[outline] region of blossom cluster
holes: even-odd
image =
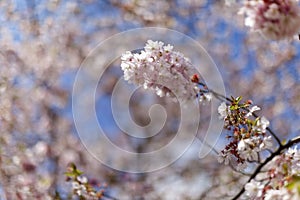
[[[266,172],[260,174],[259,180],[252,180],[248,183],[245,186],[246,193],[244,194],[249,198],[254,199],[277,200],[293,200],[300,199],[299,186],[300,188],[300,151],[295,148],[291,148],[283,154],[277,156],[268,164]]]
[[[219,154],[218,157],[218,161],[222,163],[228,164],[232,161],[237,163],[237,169],[241,170],[247,167],[247,162],[259,162],[259,154],[262,150],[269,149],[272,145],[272,140],[271,136],[267,136],[266,130],[269,125],[269,121],[264,117],[254,117],[253,111],[254,112],[261,109],[257,106],[253,106],[251,101],[247,101],[246,103],[240,103],[241,97],[233,98],[230,105],[228,105],[224,102],[219,106],[218,111],[220,115],[224,120],[224,128],[226,129],[231,133],[226,137],[231,140]]]
[[[170,44],[166,45],[160,41],[156,41],[148,40],[144,49],[139,53],[133,53],[129,51],[122,55],[121,60],[122,60],[121,67],[124,72],[124,79],[129,82],[144,87],[144,89],[150,89],[155,90],[157,95],[161,97],[165,96],[184,101],[196,99],[199,95],[200,91],[199,85],[194,81],[191,78],[195,72],[194,68],[190,60],[181,53],[173,50],[173,48]],[[202,93],[200,100],[210,100],[211,96],[207,93]]]
[[[298,0],[245,0],[243,6],[238,13],[246,15],[245,21],[245,25],[251,27],[252,30],[261,32],[265,37],[274,40],[279,40],[284,39],[291,38],[295,35],[300,32],[300,9],[299,5]]]
[[[67,177],[67,181],[71,181],[73,194],[81,199],[93,199],[97,200],[102,198],[103,196],[104,198],[104,190],[101,190],[97,191],[89,182],[86,176],[83,176],[81,171],[77,169],[76,165],[72,163],[68,168],[68,171],[65,173]]]

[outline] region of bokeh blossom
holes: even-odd
[[[248,0],[244,2],[243,6],[238,13],[246,15],[245,21],[245,25],[250,27],[252,30],[261,32],[265,37],[274,40],[278,40],[291,38],[299,33],[300,27],[300,9],[298,0]]]
[[[225,0],[231,7],[225,6],[223,1],[192,0],[180,1],[176,0],[162,1],[138,0],[75,1],[65,0],[35,1],[16,1],[2,0],[0,4],[2,23],[0,29],[1,50],[0,59],[0,124],[1,128],[0,141],[0,199],[67,199],[72,195],[84,197],[88,190],[87,184],[94,186],[92,177],[107,181],[109,186],[113,187],[112,194],[121,199],[226,199],[240,188],[243,178],[241,173],[233,173],[229,167],[215,165],[215,156],[209,155],[199,163],[197,143],[193,143],[192,152],[196,152],[195,157],[189,152],[173,166],[165,168],[158,173],[128,174],[110,170],[102,165],[89,154],[81,143],[75,130],[70,106],[73,79],[80,64],[97,43],[122,30],[141,27],[158,26],[176,30],[191,36],[205,47],[209,47],[209,52],[217,62],[227,88],[237,94],[253,98],[268,111],[268,115],[272,118],[273,126],[281,139],[287,139],[299,134],[300,112],[299,99],[300,86],[299,81],[299,49],[297,43],[287,44],[282,48],[281,43],[272,42],[256,37],[248,37],[241,28],[236,26],[236,9],[239,3],[247,0]],[[121,147],[133,147],[132,151],[147,152],[154,150],[151,145],[155,143],[155,147],[159,147],[170,142],[173,137],[172,133],[181,113],[174,110],[174,103],[165,105],[168,116],[168,121],[162,132],[167,133],[145,140],[137,146],[137,139],[130,140],[119,131],[107,132],[107,136],[116,136],[113,142]],[[110,95],[117,77],[115,70],[106,70],[104,84],[99,84],[95,96],[100,102],[101,106],[97,108],[97,113],[108,113],[102,109],[102,94]],[[283,193],[290,193],[297,189],[297,177],[288,175],[290,179],[285,187],[266,190],[265,199],[274,199]],[[69,162],[73,162],[87,173],[88,181],[81,175],[65,184],[63,173]],[[144,116],[144,104],[134,102],[131,113],[136,120],[147,125],[149,116]],[[299,163],[295,158],[300,156],[292,149],[287,152],[293,156],[291,174],[297,174]],[[233,148],[238,151],[249,148],[249,141],[246,137],[243,142],[232,144]],[[198,136],[204,134],[206,124],[210,120],[202,120]],[[291,24],[297,20],[298,16],[286,22],[288,31],[295,29]],[[95,58],[98,67],[106,58],[104,53]],[[236,158],[227,149],[224,153],[228,162]],[[260,117],[262,123],[259,129],[264,130],[268,123]],[[203,93],[198,99],[211,98],[210,93]],[[95,129],[88,122],[87,127],[93,135]],[[294,1],[277,0],[276,4],[285,3]],[[113,52],[119,45],[106,49]],[[96,70],[91,68],[91,74],[97,76]],[[268,135],[263,144],[258,146],[267,146]],[[95,194],[91,191],[88,200]],[[260,184],[261,195],[264,185]],[[224,103],[226,112],[229,107]],[[86,102],[86,98],[82,98],[82,103]],[[205,183],[199,187],[199,182]],[[250,1],[258,5],[257,1]],[[199,198],[200,195],[207,198]],[[101,193],[96,186],[97,192]]]
[[[236,0],[225,0],[225,4],[226,6],[230,6],[236,3]]]

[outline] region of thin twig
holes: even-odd
[[[207,141],[202,140],[202,138],[199,138],[201,137],[197,135],[196,138],[200,140],[199,141],[208,147],[212,149],[215,154],[218,155],[219,153],[214,147],[206,142]]]
[[[201,140],[199,141],[201,142],[205,145],[212,149],[215,154],[218,155],[219,153],[213,146],[209,144],[205,141],[204,141],[198,136],[197,135],[197,139]],[[246,176],[251,176],[252,174],[240,171],[239,171],[235,168],[231,162],[230,161],[229,166],[233,171],[234,171],[238,173],[242,174]]]
[[[229,98],[225,96],[214,91],[210,89],[209,90],[213,95],[219,99],[223,99],[221,100],[227,101],[232,103],[233,102],[232,99]]]

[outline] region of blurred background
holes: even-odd
[[[228,199],[238,191],[246,179],[243,175],[236,173],[229,167],[218,164],[216,156],[213,152],[203,160],[198,158],[200,140],[196,140],[188,151],[172,165],[156,172],[141,174],[133,174],[116,171],[102,165],[88,153],[78,138],[72,116],[72,88],[77,70],[84,59],[96,45],[114,34],[134,28],[149,27],[161,27],[173,29],[189,36],[200,43],[208,52],[215,62],[223,78],[228,96],[243,96],[245,100],[250,99],[263,109],[257,114],[266,116],[271,121],[271,127],[281,140],[297,136],[300,128],[300,91],[299,80],[300,74],[299,59],[300,41],[296,40],[276,42],[268,40],[244,27],[243,16],[237,15],[239,5],[225,6],[225,1],[209,0],[169,0],[165,1],[143,0],[78,0],[74,1],[62,0],[5,0],[0,2],[0,133],[0,187],[1,199],[53,199],[56,193],[63,199],[74,199],[70,183],[66,182],[64,173],[69,163],[73,162],[82,170],[89,179],[98,184],[107,184],[106,193],[118,199],[142,200],[149,199]],[[122,75],[120,68],[120,60],[116,60],[105,73],[105,79],[99,81],[96,109],[99,114],[99,123],[105,128],[109,138],[116,144],[126,149],[128,146],[138,152],[149,152],[166,144],[174,137],[180,118],[180,110],[177,104],[165,98],[160,98],[151,93],[138,90],[130,101],[130,112],[136,123],[142,126],[149,124],[148,109],[154,102],[163,105],[168,115],[166,124],[158,135],[150,139],[138,141],[122,133],[115,124],[110,109],[111,94],[116,82]],[[201,115],[200,126],[198,135],[199,139],[206,132],[208,115]],[[215,148],[219,150],[223,148],[226,134],[224,134]],[[200,109],[207,109],[204,105]]]

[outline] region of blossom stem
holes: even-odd
[[[284,145],[279,146],[279,148],[266,159],[263,163],[258,166],[254,172],[250,177],[247,182],[248,183],[257,176],[258,173],[260,173],[262,168],[276,156],[281,154],[282,150],[288,149],[290,147],[298,143],[300,143],[300,136],[299,136],[292,139],[287,143]],[[245,185],[246,185],[245,183],[243,187],[240,191],[232,200],[237,200],[245,191]]]
[[[232,103],[233,101],[229,98],[212,90],[210,89],[208,89],[209,91],[210,92],[217,98],[220,100],[224,100],[229,102]]]
[[[217,155],[220,153],[211,145],[206,142],[207,141],[202,140],[202,138],[199,138],[201,137],[197,135],[196,138],[200,140],[199,141],[208,147],[212,149],[212,151]]]
[[[282,144],[280,140],[274,132],[268,127],[266,129],[275,139],[281,148]]]
[[[233,102],[232,99],[229,98],[225,96],[214,91],[209,89],[209,90],[214,96],[220,100],[222,100],[222,99],[231,103]],[[268,127],[265,129],[272,135],[279,145],[281,148],[282,144],[280,140],[274,132]],[[254,113],[253,112],[253,116],[257,118],[258,116]]]

